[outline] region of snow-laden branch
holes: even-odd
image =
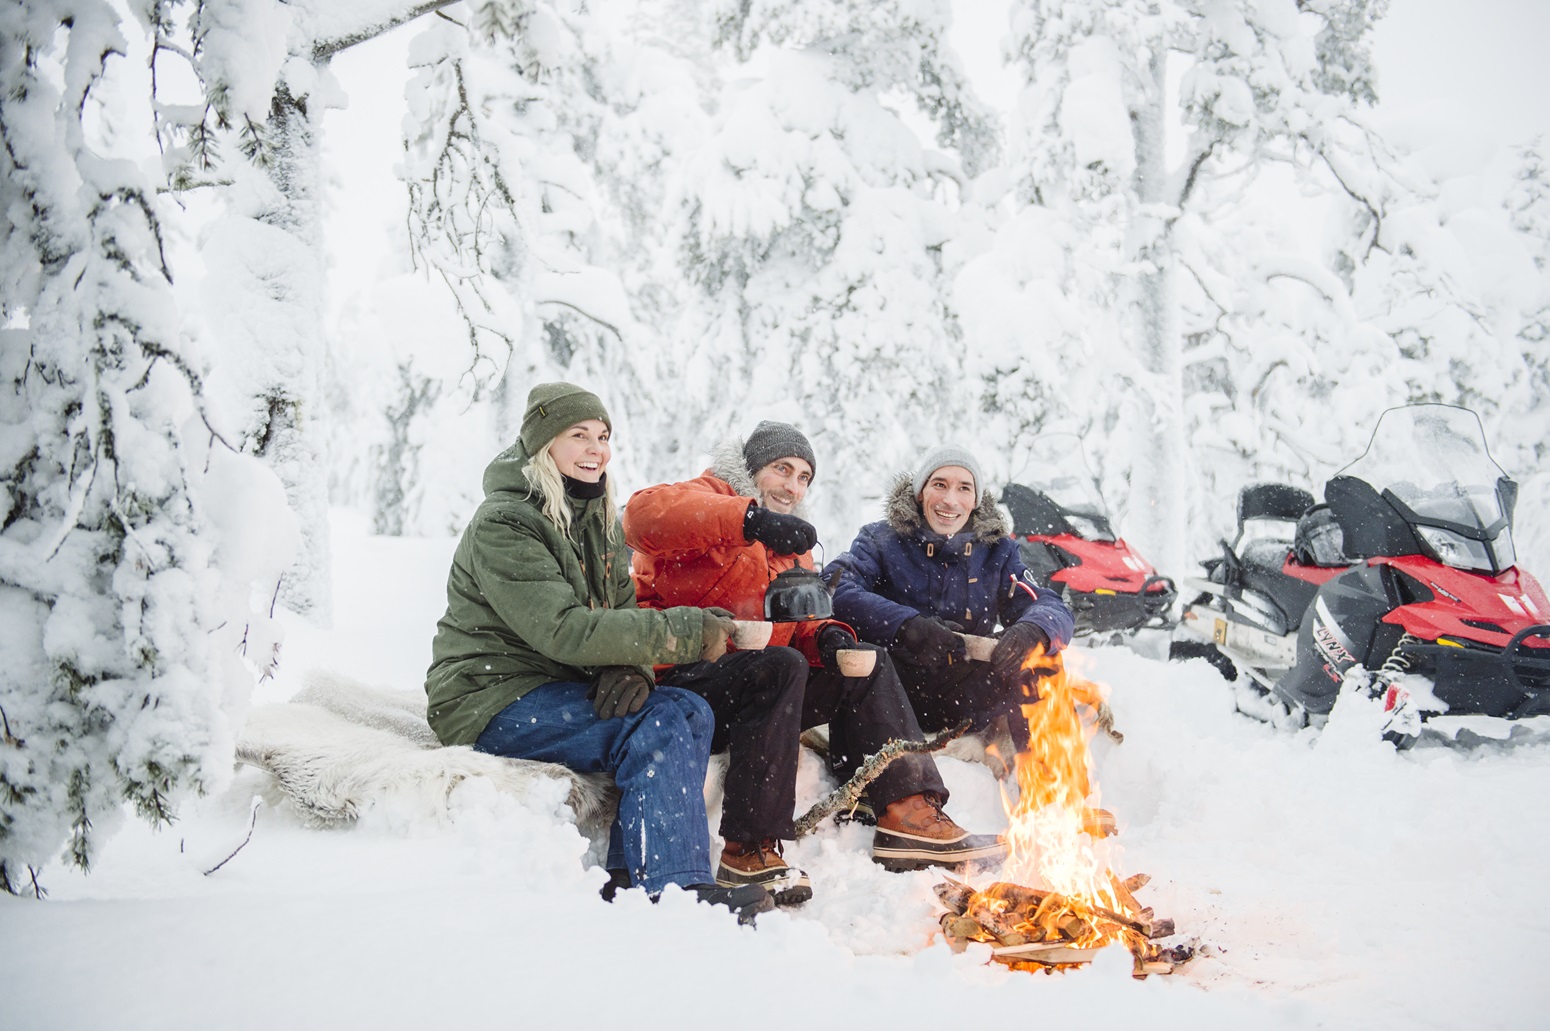
[[[350,3],[331,2],[326,5],[341,16],[339,20],[347,18],[355,24],[348,27],[325,24],[316,26],[314,31],[328,34],[316,36],[311,51],[312,60],[318,62],[326,61],[335,55],[360,43],[368,41],[427,14],[452,5],[461,0],[378,0],[374,3],[355,0]]]
[[[1340,278],[1330,271],[1307,259],[1291,254],[1259,256],[1254,263],[1254,269],[1266,282],[1278,278],[1288,278],[1303,282],[1321,294],[1331,305],[1340,319],[1353,324],[1360,321],[1348,293]]]

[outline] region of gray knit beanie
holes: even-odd
[[[977,506],[983,491],[981,469],[975,457],[963,447],[953,444],[939,446],[928,451],[915,471],[912,483],[914,494],[918,498],[933,473],[942,467],[957,466],[964,468],[970,473],[974,480],[975,502]]]
[[[797,457],[807,461],[816,478],[816,458],[807,437],[790,424],[766,420],[759,423],[748,437],[743,448],[744,459],[750,473],[755,475],[768,464],[782,457]]]
[[[528,455],[534,455],[564,430],[580,422],[590,419],[601,420],[612,430],[611,420],[602,402],[596,395],[570,383],[552,382],[535,385],[529,393],[520,432],[521,441]]]

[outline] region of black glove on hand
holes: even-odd
[[[815,528],[808,522],[796,516],[779,513],[752,503],[746,512],[743,527],[745,540],[762,542],[773,554],[784,555],[801,554],[811,550],[817,542],[818,536]]]
[[[589,696],[593,702],[595,714],[602,720],[632,714],[640,710],[653,686],[652,682],[638,667],[620,666],[608,666],[599,670],[593,679]]]
[[[942,621],[931,617],[915,616],[907,620],[901,627],[895,639],[893,649],[903,661],[918,667],[939,667],[966,660],[966,642]]]
[[[1005,629],[992,654],[990,661],[995,672],[1005,678],[1021,668],[1029,653],[1036,647],[1041,647],[1048,651],[1050,641],[1045,631],[1031,622],[1019,621]]]
[[[855,637],[846,628],[831,624],[818,631],[816,642],[819,657],[824,668],[832,671],[837,669],[836,652],[842,649],[854,647],[858,644]]]

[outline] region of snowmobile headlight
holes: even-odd
[[[1486,542],[1470,539],[1454,532],[1436,527],[1416,526],[1416,531],[1427,548],[1437,560],[1451,567],[1473,571],[1494,572],[1492,555]]]

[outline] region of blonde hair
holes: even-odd
[[[541,496],[540,508],[544,516],[559,528],[565,537],[572,539],[572,511],[566,496],[563,477],[550,452],[551,441],[530,458],[523,471],[529,482],[529,499],[535,491]],[[604,501],[604,515],[607,541],[611,544],[615,542],[618,534],[618,520],[612,482],[605,480]]]

